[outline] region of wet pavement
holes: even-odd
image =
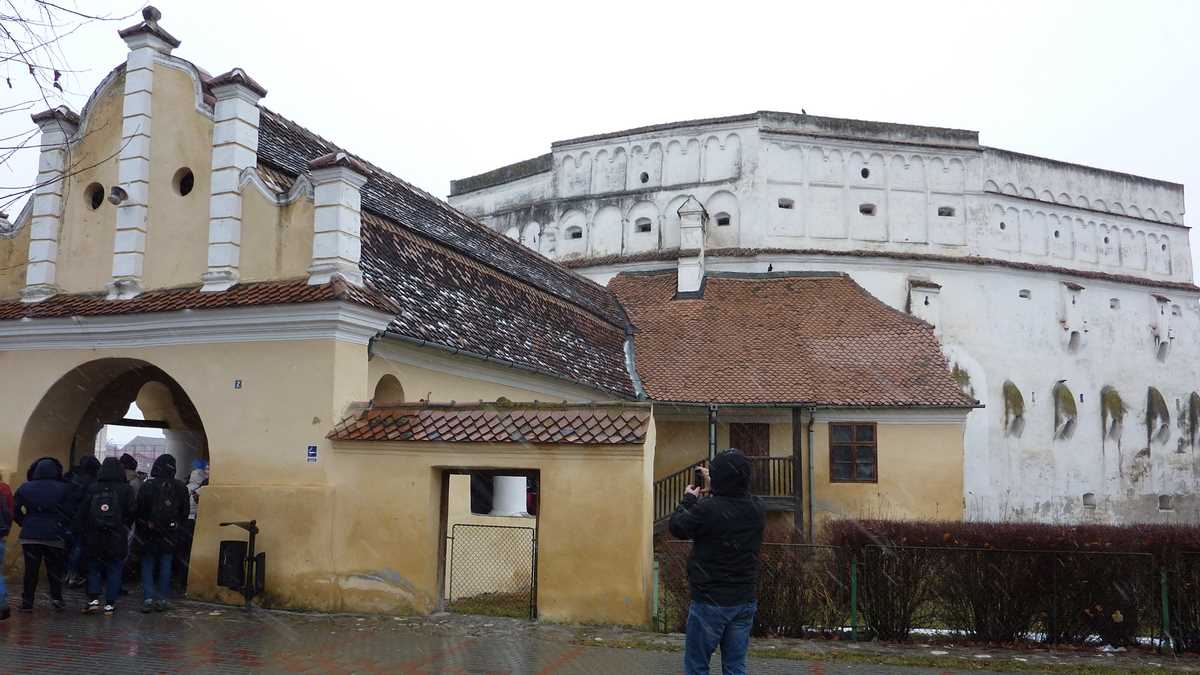
[[[136,610],[136,601],[126,600],[116,616],[82,616],[77,602],[61,613],[39,605],[33,614],[14,613],[9,621],[0,622],[0,673],[231,673],[254,672],[302,673],[491,674],[681,674],[681,653],[603,647],[587,628],[538,624],[508,619],[451,616],[423,617],[338,616],[256,610],[248,614],[241,609],[196,603],[179,603],[170,613],[143,615]],[[749,672],[770,675],[780,673],[934,675],[953,672],[941,669],[751,658]],[[712,665],[719,674],[719,656]]]

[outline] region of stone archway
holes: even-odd
[[[161,423],[167,442],[168,452],[176,457],[178,466],[185,476],[195,458],[208,459],[207,437],[197,410],[181,386],[163,370],[146,361],[123,358],[104,358],[79,365],[59,378],[44,394],[25,425],[20,442],[18,465],[21,471],[39,457],[55,457],[67,468],[94,449],[95,436],[105,424],[121,423],[131,403],[136,402],[147,420]]]

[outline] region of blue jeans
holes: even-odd
[[[152,553],[143,551],[141,559],[141,576],[144,600],[151,600],[166,601],[170,589],[173,557],[172,553]]]
[[[685,675],[708,675],[710,671],[709,665],[714,651],[720,645],[722,670],[723,675],[745,675],[750,634],[757,608],[757,602],[727,607],[699,603],[693,600],[690,604],[686,629],[684,660]]]
[[[105,604],[114,606],[119,596],[122,578],[123,560],[102,560],[93,558],[88,560],[87,587],[88,595],[94,599],[100,597],[102,588],[101,582],[103,579],[103,591]]]
[[[6,541],[4,537],[0,537],[0,610],[7,606],[7,590],[3,564],[6,551]]]

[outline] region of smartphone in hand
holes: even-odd
[[[702,490],[706,489],[704,471],[698,467],[694,469],[692,484],[699,489]]]

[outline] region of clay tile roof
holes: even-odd
[[[799,404],[856,407],[968,407],[976,404],[954,383],[931,326],[885,305],[843,274],[710,275],[705,281],[700,299],[675,299],[676,272],[643,274],[622,273],[609,282],[636,326],[634,337],[637,371],[648,395],[655,400],[739,404]]]
[[[150,291],[130,300],[107,300],[104,295],[58,295],[38,303],[30,304],[17,301],[0,302],[0,321],[28,318],[50,318],[167,312],[188,309],[207,309],[347,300],[388,312],[396,311],[386,300],[371,291],[347,285],[339,280],[324,285],[308,285],[304,279],[284,281],[240,284],[224,292],[201,292],[198,287],[192,287]]]
[[[362,190],[362,265],[365,282],[398,306],[397,319],[388,329],[394,335],[473,356],[492,359],[629,398],[636,394],[625,364],[624,344],[629,321],[610,290],[570,271],[468,217],[439,200],[286,119],[263,108],[259,134],[259,173],[270,186],[287,189],[309,169],[343,162],[368,178]]]
[[[345,418],[328,434],[328,438],[338,441],[388,441],[466,443],[517,443],[535,445],[615,445],[640,444],[645,441],[650,415],[650,407],[602,405],[579,406],[538,404],[515,406],[503,404],[445,405],[420,403],[369,408]]]

